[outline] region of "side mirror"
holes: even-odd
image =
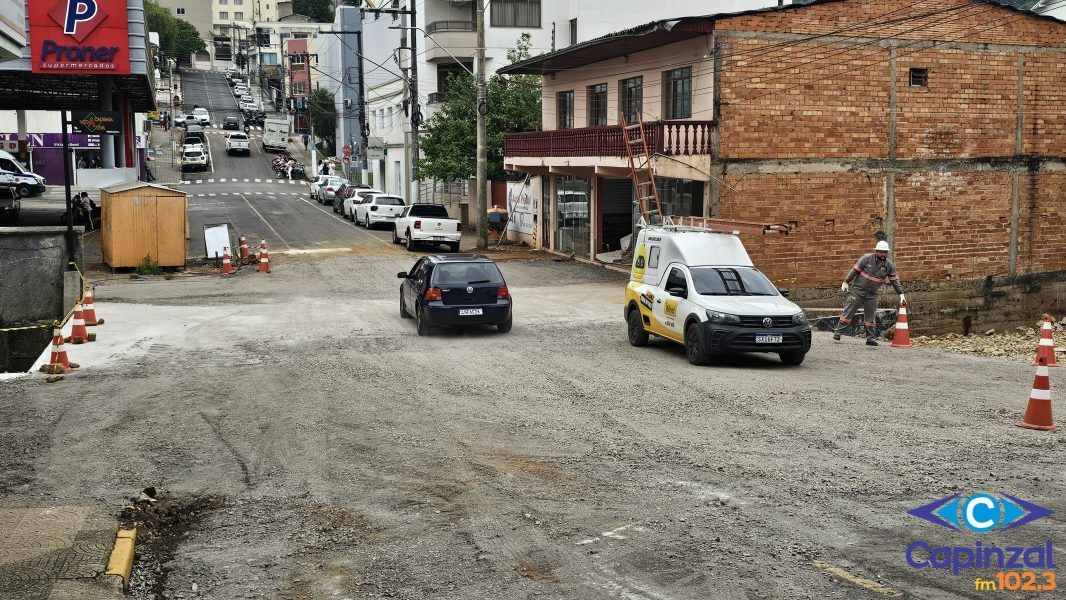
[[[784,297],[789,297],[790,293],[790,289],[788,288],[778,288],[778,292]]]
[[[402,272],[397,273],[397,278],[403,279],[407,279],[408,277],[408,273],[404,271],[400,271]]]
[[[683,298],[687,298],[687,292],[685,288],[679,287],[674,287],[666,289],[670,295]]]

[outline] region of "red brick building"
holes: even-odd
[[[1066,306],[1066,23],[985,0],[815,0],[805,5],[658,22],[525,61],[500,72],[543,74],[545,132],[508,135],[504,152],[507,168],[542,177],[543,246],[569,253],[559,246],[558,189],[575,176],[588,181],[590,247],[603,251],[604,211],[632,198],[632,189],[618,182],[628,173],[606,130],[617,130],[618,111],[639,109],[645,121],[658,121],[666,140],[679,123],[690,122],[695,144],[662,148],[655,160],[656,173],[690,182],[689,194],[702,192],[702,198],[679,203],[679,211],[746,220],[792,223],[793,234],[779,238],[744,238],[754,261],[779,285],[800,290],[799,298],[833,304],[840,299],[833,292],[855,259],[882,237],[888,240],[919,319],[940,327],[999,325]],[[602,124],[601,91],[605,91],[608,123]],[[588,121],[560,113],[586,110]],[[633,87],[643,96],[634,104]]]

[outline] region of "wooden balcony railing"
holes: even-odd
[[[506,157],[575,157],[579,156],[626,157],[625,138],[621,126],[602,126],[573,129],[505,134],[504,153]],[[644,129],[650,152],[672,156],[695,155],[706,155],[711,153],[711,134],[715,121],[679,121],[644,122]]]

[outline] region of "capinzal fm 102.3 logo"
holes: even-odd
[[[977,541],[971,546],[938,545],[922,541],[911,542],[906,551],[906,562],[915,569],[931,568],[949,570],[955,575],[971,569],[998,569],[994,579],[977,578],[975,585],[976,590],[1008,590],[1045,591],[1055,589],[1053,545],[1049,539],[1043,544],[1029,547],[1017,546],[999,546],[994,543]],[[982,534],[1010,530],[1054,514],[1051,510],[1008,494],[981,493],[968,494],[960,493],[932,502],[907,512],[912,515],[945,529],[960,533]]]

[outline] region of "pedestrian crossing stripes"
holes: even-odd
[[[218,130],[225,130],[224,126],[217,124],[210,124],[203,127],[207,129]],[[249,130],[254,131],[263,131],[263,126],[249,126]],[[243,128],[239,129],[229,129],[229,131],[235,131],[233,132],[243,131]]]
[[[231,196],[237,196],[244,195],[249,197],[262,196],[278,196],[301,197],[305,195],[301,192],[220,192],[218,193],[207,193],[189,194],[189,197],[200,198],[208,197]]]
[[[212,184],[217,183],[257,183],[299,185],[308,183],[302,180],[268,179],[254,178],[256,179],[248,178],[212,178],[210,179],[184,180],[179,183],[183,185]]]

